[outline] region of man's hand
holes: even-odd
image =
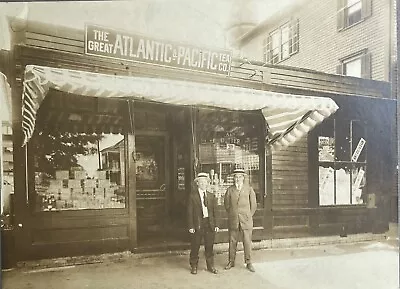
[[[215,232],[219,232],[219,227],[215,227],[214,231],[215,229]]]
[[[195,229],[194,228],[190,228],[189,231],[189,233],[193,234],[194,232],[195,234]]]

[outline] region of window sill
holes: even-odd
[[[275,63],[270,62],[266,64],[274,65],[278,65],[283,62],[289,59],[293,56],[299,53],[299,51],[298,51],[296,52],[295,52],[289,55],[289,57],[283,59],[278,61]]]
[[[359,209],[363,208],[367,208],[367,204],[347,204],[345,205],[318,205],[318,209],[351,209],[355,208]]]
[[[360,20],[359,21],[354,23],[339,30],[337,31],[339,32],[343,32],[347,30],[352,28],[352,27],[356,26],[361,23],[365,21],[365,20],[369,18],[369,17],[365,18],[364,18]]]

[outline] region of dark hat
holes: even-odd
[[[194,180],[195,181],[199,180],[200,178],[204,178],[209,179],[209,175],[207,173],[201,172],[200,172]]]
[[[233,174],[241,174],[245,175],[246,174],[244,169],[239,168],[235,168],[237,169],[234,169]]]

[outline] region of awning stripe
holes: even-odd
[[[295,95],[238,87],[154,78],[107,75],[80,71],[30,65],[25,70],[23,113],[29,123],[35,124],[36,112],[50,88],[57,89],[64,92],[82,95],[108,98],[113,97],[126,97],[176,105],[205,106],[222,108],[230,110],[261,110],[265,118],[268,131],[268,142],[275,148],[289,145],[310,131],[315,125],[335,112],[339,108],[331,98]],[[31,127],[27,124],[23,128],[26,136],[24,142],[28,141],[32,133]],[[33,101],[33,105],[24,104]],[[35,110],[27,112],[33,108]]]

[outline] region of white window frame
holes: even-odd
[[[361,75],[359,76],[352,76],[367,79],[371,79],[371,53],[369,53],[367,49],[365,49],[358,52],[352,54],[341,59],[339,59],[339,66],[338,64],[336,73],[342,75],[347,75],[346,70],[346,65],[358,59],[362,60],[361,61],[361,65],[360,69],[361,71]]]
[[[266,63],[272,64],[276,64],[289,58],[295,54],[299,51],[299,20],[295,19],[287,22],[277,28],[273,30],[267,35],[266,39],[266,43],[263,48],[264,52],[264,59]],[[282,38],[286,29],[287,33],[287,37],[286,41]],[[273,38],[277,39],[279,45],[275,45]],[[275,51],[278,50],[278,52]]]
[[[338,31],[345,30],[363,21],[372,15],[372,0],[337,0],[337,6],[338,4],[337,13],[337,27]],[[350,22],[350,18],[351,14],[354,15],[357,13],[361,14],[358,20]]]

